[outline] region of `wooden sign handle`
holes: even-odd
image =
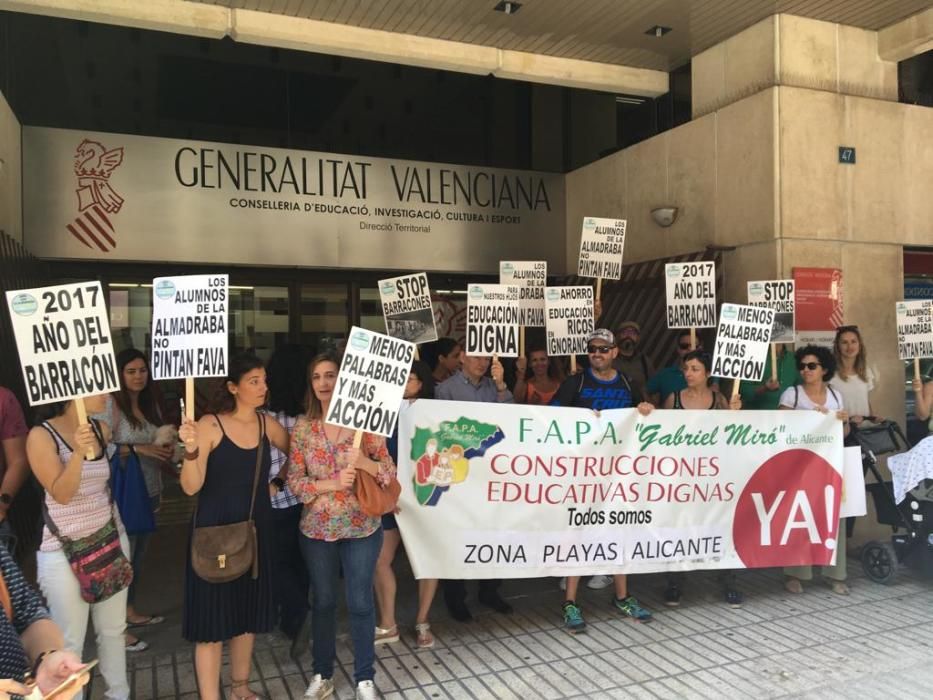
[[[921,382],[920,362],[920,358],[914,358],[913,362],[914,364],[914,379]]]
[[[78,419],[79,426],[87,425],[89,423],[83,398],[76,398],[75,403]],[[89,460],[93,460],[95,456],[94,449],[89,447],[86,452],[85,457]]]
[[[420,354],[418,345],[415,345],[413,358],[417,361],[420,360]]]
[[[185,418],[190,421],[195,421],[195,400],[194,377],[186,377],[185,382]]]
[[[360,430],[356,430],[354,435],[353,444],[353,448],[359,448],[361,444],[364,433],[364,431]]]
[[[777,343],[772,343],[770,348],[771,366],[771,377],[772,381],[776,382],[778,381],[777,360]]]
[[[570,355],[570,371],[571,375],[577,374],[577,360],[576,355]]]
[[[519,326],[519,357],[523,357],[525,354],[525,326]]]
[[[597,278],[595,293],[595,300],[601,300],[601,288],[602,278]]]
[[[697,346],[697,335],[695,327],[690,327],[690,346],[691,350],[695,350]]]
[[[735,379],[733,383],[732,396],[733,399],[739,395],[740,389],[741,380]]]

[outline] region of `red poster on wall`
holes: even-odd
[[[796,345],[800,346],[810,343],[831,346],[837,326],[843,325],[843,289],[842,270],[834,268],[793,268],[793,278],[795,282],[795,305]]]

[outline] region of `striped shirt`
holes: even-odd
[[[300,505],[300,501],[296,498],[289,488],[287,482],[288,473],[286,469],[282,477],[286,483],[283,489],[274,495],[271,500],[272,507],[276,509],[284,509]],[[281,468],[288,458],[288,455],[279,450],[275,445],[271,443],[271,467],[268,475],[270,481],[278,475]],[[289,416],[282,411],[271,415],[286,429],[290,437],[297,421],[298,416]]]
[[[116,510],[112,505],[109,489],[110,465],[105,455],[98,459],[84,460],[78,490],[68,504],[59,504],[48,492],[44,496],[49,515],[61,534],[71,539],[81,538],[92,534],[107,524],[110,518],[114,517],[119,531],[123,535],[123,527]],[[73,450],[57,431],[46,421],[43,425],[52,435],[57,445],[59,458],[63,466],[67,465],[71,457]],[[46,552],[61,550],[61,543],[49,530],[45,524],[40,550]]]

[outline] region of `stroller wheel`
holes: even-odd
[[[893,582],[897,574],[898,559],[894,547],[889,542],[871,541],[862,546],[861,561],[865,573],[874,583],[889,584]]]

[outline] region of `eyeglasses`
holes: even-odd
[[[682,350],[687,350],[691,349],[691,344],[688,342],[684,343],[679,343],[679,348]]]
[[[615,346],[613,345],[595,346],[597,345],[587,345],[587,353],[590,354],[605,354],[611,351]]]
[[[811,370],[815,370],[821,367],[821,364],[817,362],[808,362],[806,363],[799,363],[797,367],[799,371],[803,371],[804,369]]]

